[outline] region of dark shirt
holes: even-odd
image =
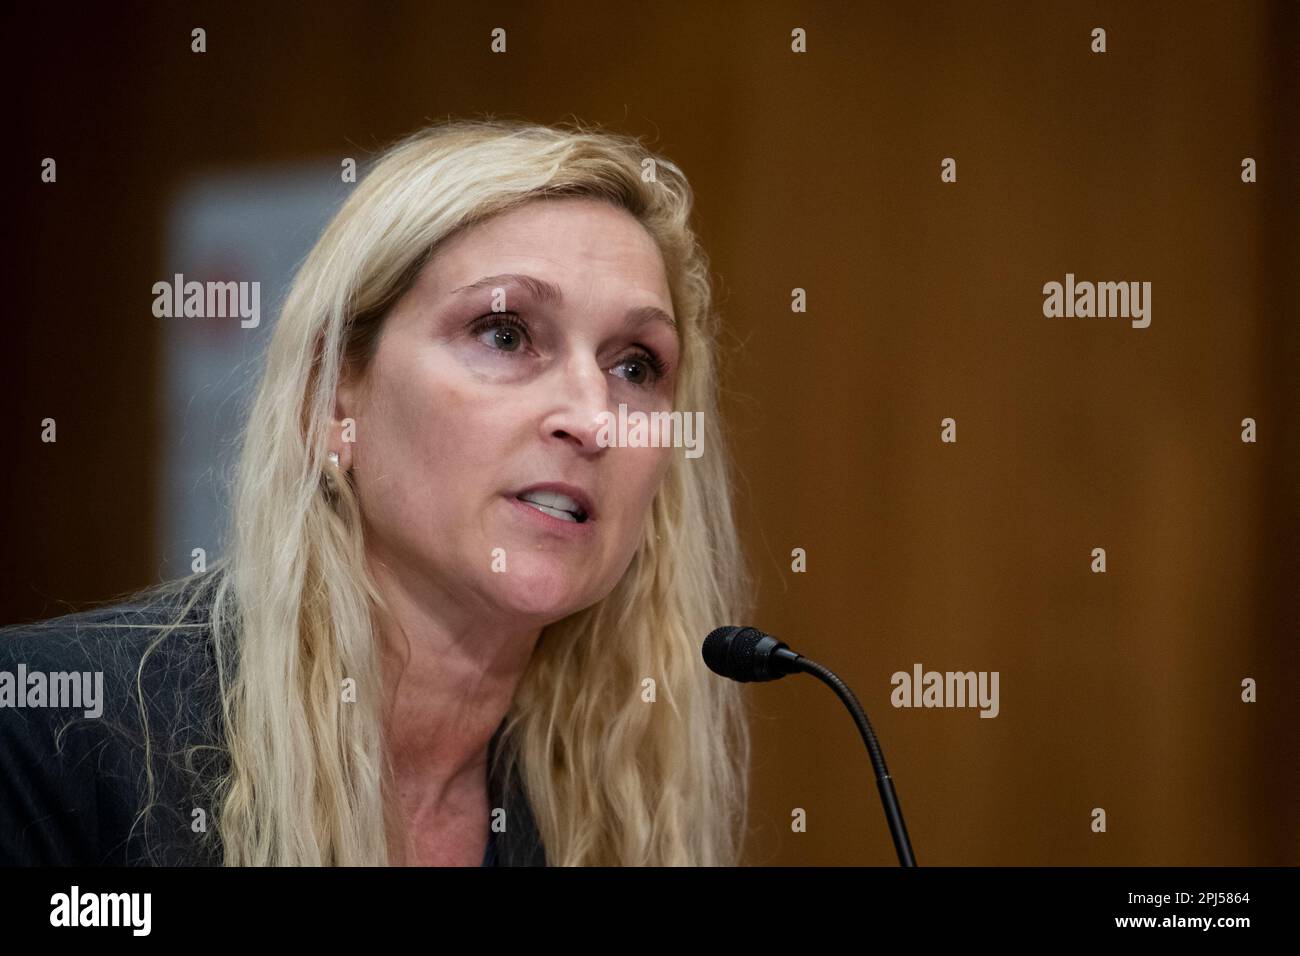
[[[505,812],[505,830],[499,834],[490,826],[482,866],[546,866],[546,856],[530,805],[518,776],[518,766],[508,767],[504,764],[493,774],[493,760],[504,726],[504,719],[491,739],[488,751],[488,791],[490,808],[502,808]],[[508,782],[502,780],[508,770],[513,770]]]
[[[214,705],[218,698],[214,644],[202,601],[188,619],[193,626],[173,632],[150,654],[137,684],[137,666],[171,609],[168,603],[151,597],[39,622],[0,629],[0,865],[220,865],[219,838],[202,842],[194,831],[195,807],[204,809],[207,827],[216,826],[209,784],[229,768]],[[482,866],[544,866],[546,856],[517,773],[505,785],[505,765],[492,775],[492,760],[502,732],[500,726],[489,744],[488,804],[505,809],[505,833],[490,833]],[[155,806],[144,816],[147,772],[151,768],[156,779]],[[153,751],[146,763],[140,703],[144,702]],[[84,696],[68,698],[73,683],[65,675],[92,675],[76,682]],[[79,706],[53,707],[71,700]]]

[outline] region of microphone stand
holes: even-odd
[[[901,867],[917,867],[899,803],[881,749],[864,710],[850,688],[829,669],[808,658],[798,655],[796,660],[787,660],[788,667],[814,676],[832,689],[850,711],[869,752],[886,818]]]

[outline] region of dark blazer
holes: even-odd
[[[208,785],[229,767],[213,705],[218,696],[214,647],[203,601],[187,620],[191,626],[174,632],[149,656],[137,687],[138,663],[172,607],[154,596],[34,623],[0,629],[0,865],[220,865],[219,834],[204,842],[195,829],[216,826]],[[511,773],[507,789],[505,767],[488,777],[489,806],[505,808],[506,832],[490,835],[483,866],[545,866],[545,852],[518,775]],[[148,768],[156,777],[155,804],[144,816]],[[153,750],[146,766],[141,701],[144,705]],[[499,727],[489,746],[489,770],[502,732]]]

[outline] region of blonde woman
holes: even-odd
[[[221,863],[228,865],[728,865],[737,863],[745,827],[749,739],[737,685],[711,675],[700,660],[699,643],[714,626],[744,619],[748,596],[716,403],[715,328],[707,261],[690,226],[692,190],[680,170],[633,139],[590,128],[485,119],[442,123],[403,140],[378,158],[301,267],[276,325],[241,449],[227,556],[213,569],[106,608],[0,632],[0,670],[103,672],[103,714],[11,706],[0,715],[0,862]],[[600,426],[622,404],[630,411],[702,412],[708,439],[698,458],[671,447],[611,447]]]

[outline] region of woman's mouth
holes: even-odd
[[[518,500],[537,509],[543,513],[561,520],[565,520],[576,523],[584,523],[587,519],[587,515],[574,500],[565,496],[547,492],[532,492],[518,496]]]
[[[510,503],[524,524],[534,532],[561,539],[577,541],[582,540],[589,540],[596,530],[596,522],[587,517],[580,521],[578,515],[552,505],[543,504],[517,496],[511,497],[504,498]]]
[[[529,507],[557,520],[578,524],[585,524],[594,516],[589,497],[579,488],[549,484],[533,486],[516,494],[514,498]]]

